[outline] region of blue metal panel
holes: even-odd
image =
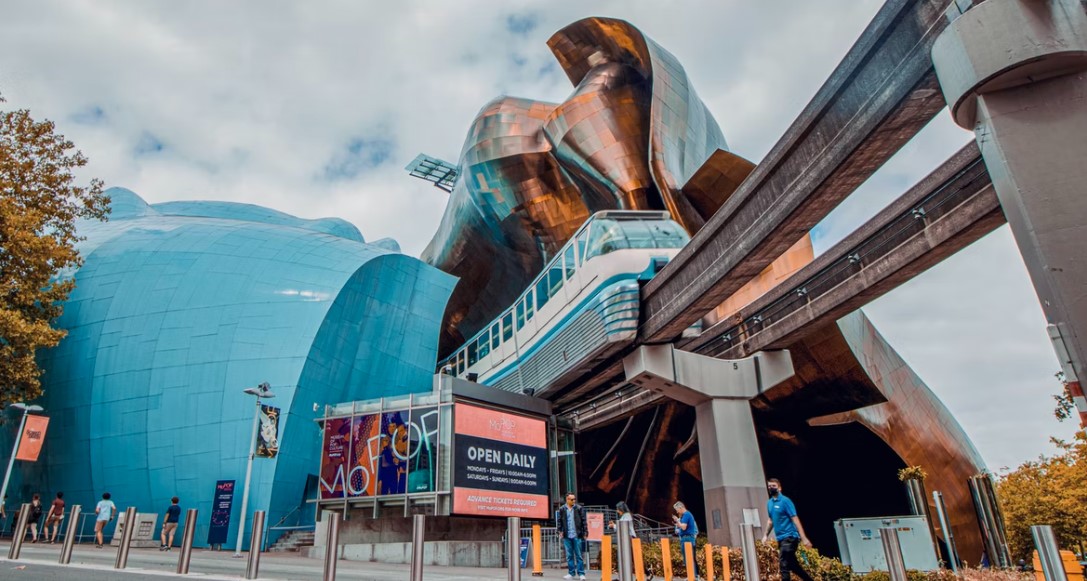
[[[277,396],[266,403],[282,408],[279,457],[255,460],[249,510],[267,510],[270,524],[301,503],[307,474],[317,473],[320,442],[314,405],[430,390],[441,318],[455,279],[419,261],[393,251],[394,245],[368,246],[355,228],[338,219],[304,220],[255,206],[207,202],[176,202],[151,206],[130,191],[111,189],[113,212],[110,223],[81,223],[83,266],[74,274],[77,284],[59,324],[70,334],[57,348],[41,354],[46,394],[41,401],[52,421],[39,463],[17,463],[8,506],[39,491],[47,498],[60,489],[70,503],[91,507],[106,490],[120,507],[135,506],[142,512],[163,512],[171,496],[180,496],[183,507],[200,509],[197,543],[206,539],[215,480],[236,478],[240,497],[255,401],[241,390],[267,380]],[[234,543],[239,508],[235,508],[230,544]]]

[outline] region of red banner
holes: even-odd
[[[49,420],[46,416],[27,415],[25,424],[16,456],[16,459],[26,461],[36,461],[40,453],[44,440]]]

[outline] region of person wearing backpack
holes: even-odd
[[[34,493],[32,498],[28,520],[32,543],[37,543],[39,534],[39,525],[43,512],[43,507],[38,493]]]

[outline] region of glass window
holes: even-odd
[[[480,360],[490,354],[490,335],[489,330],[485,330],[479,338],[477,343],[478,345],[478,354]]]
[[[507,312],[502,319],[502,326],[503,330],[502,335],[502,340],[507,341],[511,339],[513,332],[512,317],[512,313]]]
[[[577,237],[576,244],[578,260],[578,264],[583,265],[586,259],[586,250],[588,243],[589,229],[584,229]]]
[[[549,299],[549,277],[545,275],[537,282],[535,287],[537,298],[538,296],[538,307],[542,309]]]
[[[518,331],[523,328],[525,322],[524,309],[524,301],[522,300],[517,303],[516,308],[516,312],[517,324],[516,328]]]
[[[468,345],[467,349],[468,357],[468,362],[467,364],[469,367],[473,365],[478,361],[477,352],[477,346],[475,342],[473,342]]]
[[[549,293],[551,296],[555,296],[564,284],[563,271],[561,265],[557,264],[549,271],[549,281],[550,289]]]
[[[621,221],[601,219],[592,223],[585,260],[621,249],[636,248],[644,249],[663,248],[682,248],[689,240],[689,235],[676,223],[669,220],[637,220]]]
[[[598,219],[591,225],[586,260],[590,259],[594,257],[609,253],[622,247],[624,239],[619,223],[614,220],[602,219]]]
[[[496,349],[499,347],[501,338],[499,333],[500,325],[499,323],[495,323],[492,327],[490,332],[491,336],[491,345],[492,349]]]
[[[566,250],[563,257],[565,272],[565,277],[568,281],[573,275],[576,270],[575,257],[575,245],[570,245]]]
[[[465,353],[463,349],[458,355],[458,374],[463,374],[465,367]]]
[[[533,314],[535,309],[534,293],[534,289],[530,289],[525,298],[525,311],[526,313],[525,318],[526,322],[532,319]]]

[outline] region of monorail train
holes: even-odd
[[[685,230],[663,211],[600,211],[586,221],[513,305],[438,366],[440,370],[455,376],[468,376],[479,383],[514,392],[531,391],[538,397],[546,397],[550,392],[631,344],[636,337],[640,312],[640,283],[652,277],[691,239]]]

